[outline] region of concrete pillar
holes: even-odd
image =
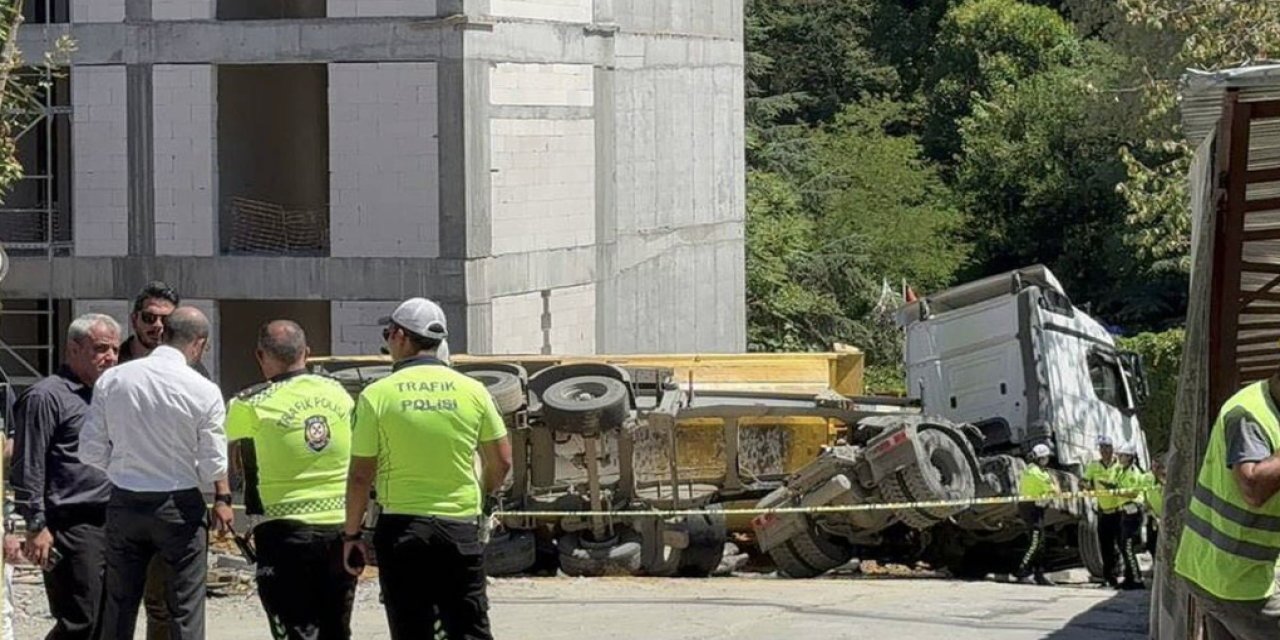
[[[72,100],[73,231],[76,256],[127,256],[129,247],[128,164],[126,74],[124,66],[103,66],[99,67],[72,67],[70,80]]]
[[[154,70],[154,158],[155,250],[157,255],[188,256],[212,256],[217,252],[215,203],[216,197],[216,122],[215,73],[213,65],[155,65]]]

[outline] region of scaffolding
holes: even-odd
[[[38,101],[34,108],[28,103],[23,111],[16,113],[22,127],[14,137],[24,169],[24,175],[11,186],[0,202],[0,244],[10,258],[39,259],[43,264],[43,298],[14,301],[5,296],[0,302],[0,367],[14,387],[22,388],[55,370],[57,357],[56,324],[57,300],[53,297],[56,257],[71,254],[69,191],[64,183],[69,171],[59,171],[69,159],[60,157],[57,143],[60,128],[63,136],[70,131],[69,85],[64,78],[52,78],[34,88]],[[52,10],[52,0],[45,0],[45,16]],[[20,81],[32,82],[30,75]]]

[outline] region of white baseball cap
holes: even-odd
[[[1103,434],[1097,436],[1096,440],[1096,444],[1098,447],[1107,446],[1112,446],[1113,442],[1110,436]]]
[[[1046,444],[1041,443],[1035,445],[1032,450],[1032,457],[1037,459],[1050,457],[1052,453],[1050,449]]]
[[[425,298],[418,297],[407,300],[400,304],[390,316],[379,319],[379,324],[384,326],[392,323],[412,333],[422,337],[439,340],[443,340],[448,336],[447,323],[444,311],[438,304]]]
[[[1133,443],[1123,442],[1116,449],[1116,453],[1119,455],[1123,455],[1136,456],[1136,447]]]

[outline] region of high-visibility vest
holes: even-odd
[[[1046,470],[1035,464],[1029,464],[1021,474],[1019,488],[1022,495],[1030,497],[1040,497],[1053,495],[1058,493],[1056,483],[1053,478]]]
[[[1269,394],[1267,383],[1263,381],[1249,386],[1234,395],[1224,404],[1213,426],[1206,455],[1191,498],[1175,562],[1175,571],[1207,592],[1224,600],[1258,600],[1270,597],[1275,590],[1277,561],[1280,556],[1280,496],[1272,496],[1260,509],[1248,505],[1226,460],[1225,422],[1234,413],[1246,412],[1261,426],[1271,442],[1280,442],[1280,420]]]
[[[1084,479],[1091,482],[1093,490],[1115,490],[1115,476],[1119,466],[1118,460],[1113,457],[1110,466],[1103,465],[1100,460],[1092,460],[1085,466]],[[1100,496],[1095,499],[1099,508],[1104,513],[1116,512],[1124,503],[1125,499],[1113,496]]]
[[[1132,465],[1126,468],[1117,463],[1117,467],[1114,473],[1115,491],[1131,491],[1133,495],[1121,496],[1117,498],[1123,506],[1132,503],[1142,505],[1144,490],[1147,485],[1146,474]]]
[[[1163,513],[1163,487],[1153,473],[1149,472],[1147,474],[1143,496],[1146,503],[1151,512],[1158,518],[1162,517]]]

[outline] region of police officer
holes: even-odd
[[[419,640],[432,637],[437,620],[449,640],[491,639],[479,523],[487,514],[511,466],[511,450],[503,420],[486,388],[479,382],[451,369],[437,358],[437,350],[447,336],[446,316],[437,304],[419,297],[404,301],[384,323],[384,338],[395,365],[391,375],[368,386],[359,396],[355,412],[351,468],[348,483],[344,557],[352,574],[359,574],[366,553],[359,533],[375,475],[380,509],[373,541],[378,560],[380,581],[392,640]],[[481,453],[482,478],[477,478],[474,459],[477,450]]]
[[[309,351],[303,329],[291,320],[276,320],[261,327],[255,356],[266,381],[243,391],[229,402],[226,426],[228,439],[252,444],[254,473],[245,474],[255,483],[245,491],[258,499],[246,500],[249,513],[265,518],[252,531],[256,549],[258,590],[276,640],[347,640],[356,578],[343,569],[341,528],[345,515],[345,494],[351,444],[350,416],[354,403],[344,388],[333,379],[306,373],[305,364]]]
[[[1123,502],[1120,509],[1121,527],[1121,555],[1124,579],[1120,586],[1123,589],[1142,589],[1141,572],[1136,555],[1141,543],[1141,532],[1143,525],[1142,493],[1147,483],[1146,474],[1136,465],[1136,447],[1129,443],[1123,443],[1117,448],[1118,462],[1115,468],[1114,481],[1117,491],[1131,491],[1130,495],[1118,497]]]
[[[1154,555],[1157,551],[1163,513],[1163,484],[1165,480],[1167,453],[1152,460],[1152,470],[1146,474],[1146,481],[1143,488],[1143,500],[1150,515],[1148,519],[1148,551]]]
[[[1055,583],[1044,575],[1043,553],[1046,545],[1045,540],[1044,521],[1045,511],[1051,500],[1047,498],[1061,492],[1057,482],[1047,469],[1052,451],[1046,444],[1040,443],[1033,447],[1029,463],[1022,473],[1019,484],[1020,494],[1027,497],[1042,498],[1033,502],[1018,503],[1020,514],[1031,532],[1031,542],[1014,575],[1019,582],[1028,582],[1028,578],[1034,574],[1034,584],[1053,586]]]
[[[1280,488],[1280,416],[1280,372],[1267,380],[1249,385],[1226,401],[1215,420],[1195,488],[1191,494],[1175,561],[1175,572],[1186,580],[1199,608],[1205,615],[1207,640],[1256,640],[1276,638],[1280,627],[1280,595],[1277,591],[1277,560],[1280,555],[1280,499],[1274,498]]]
[[[1119,587],[1116,572],[1118,561],[1121,527],[1121,508],[1123,500],[1114,496],[1101,496],[1096,499],[1098,513],[1097,524],[1098,536],[1102,555],[1104,576],[1107,584],[1113,587]],[[1084,476],[1085,483],[1091,490],[1114,490],[1116,486],[1114,476],[1116,469],[1113,442],[1109,436],[1101,435],[1096,440],[1100,459],[1091,461],[1086,465]]]

